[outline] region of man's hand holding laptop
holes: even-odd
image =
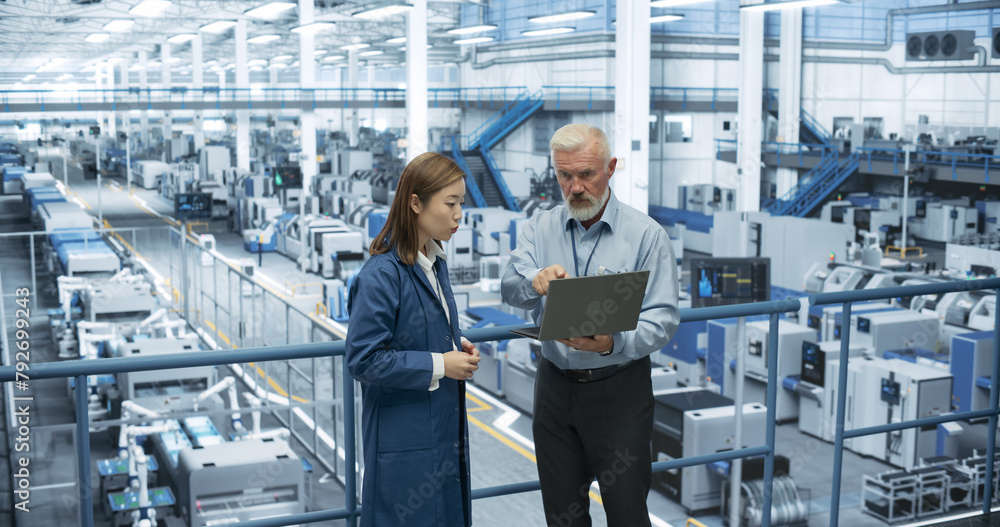
[[[559,339],[557,341],[579,351],[585,351],[599,353],[608,352],[614,345],[611,333],[599,335]],[[565,270],[561,265],[556,264],[545,268],[537,274],[533,280],[532,285],[536,292],[543,296],[547,295],[550,282],[555,279],[565,278],[567,274]]]

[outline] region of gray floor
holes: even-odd
[[[479,488],[535,479],[534,454],[530,442],[530,418],[476,389],[470,389],[469,410],[473,465],[473,488]],[[73,421],[65,386],[60,380],[36,385],[41,396],[36,407],[39,423],[54,425],[50,432],[35,436],[41,474],[35,485],[57,485],[36,493],[40,512],[28,518],[18,518],[18,524],[31,526],[66,525],[74,518],[77,488],[61,486],[75,479],[72,426],[61,424]],[[829,525],[833,445],[799,433],[795,422],[777,426],[777,453],[789,457],[791,464],[791,474],[802,491],[811,512],[809,526]],[[133,198],[145,200],[147,207],[168,214],[171,204],[151,191],[137,190],[133,196],[121,189],[122,181],[106,183],[98,200],[95,181],[81,181],[71,168],[70,177],[71,189],[91,207],[91,213],[97,215],[98,201],[104,218],[114,226],[162,226],[164,220],[142,211]],[[474,523],[479,526],[544,525],[538,491],[514,496],[478,500],[474,504]],[[840,525],[875,526],[883,523],[861,512],[859,507],[861,475],[877,473],[891,468],[883,463],[845,452],[841,504],[839,512]],[[23,240],[0,238],[0,258],[4,291],[30,282],[31,273]],[[316,281],[316,277],[299,271],[293,262],[276,253],[263,254],[261,271],[279,283]],[[313,491],[311,510],[343,507],[343,490],[339,483],[321,472],[311,475]],[[690,516],[681,506],[654,491],[649,498],[650,513],[657,518],[656,525],[683,525]],[[226,232],[225,221],[211,224],[219,252],[231,257],[258,257],[245,253],[238,235]],[[6,231],[26,230],[24,223],[17,221],[19,203],[16,198],[0,198],[0,218]],[[54,277],[36,263],[39,304],[56,305]],[[112,439],[105,434],[93,434],[92,462],[111,454]],[[697,520],[711,527],[724,525],[718,514],[696,515]],[[599,503],[592,499],[593,525],[607,525]],[[163,254],[153,254],[154,265],[161,269],[169,264]],[[34,334],[41,349],[47,336]],[[315,300],[303,300],[303,308],[311,308]],[[37,325],[44,326],[45,316],[38,316]],[[96,519],[100,525],[104,516],[98,509]],[[340,525],[344,522],[326,522],[315,525]],[[140,239],[132,243],[138,248],[144,242]]]

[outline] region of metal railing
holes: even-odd
[[[842,324],[837,401],[837,414],[830,514],[830,526],[838,526],[844,443],[846,439],[943,423],[985,417],[989,418],[986,452],[986,477],[982,510],[983,514],[989,513],[992,500],[995,455],[995,446],[998,410],[998,382],[1000,378],[1000,341],[995,333],[1000,324],[1000,309],[996,309],[994,315],[994,331],[989,408],[980,410],[955,413],[857,429],[845,430],[848,371],[850,356],[850,323]],[[838,304],[843,304],[842,320],[850,321],[852,304],[856,302],[989,289],[995,290],[1000,302],[1000,278],[983,280],[951,282],[901,287],[813,294],[808,297],[812,306]]]
[[[85,386],[88,376],[189,367],[339,356],[344,356],[344,341],[284,345],[209,352],[180,353],[172,355],[31,364],[30,379],[74,378],[77,386]],[[706,455],[653,463],[652,470],[657,472],[716,462],[763,455],[765,488],[762,525],[770,525],[775,449],[775,418],[778,360],[779,314],[800,310],[800,300],[787,299],[776,301],[741,305],[681,310],[681,322],[688,322],[768,314],[770,323],[768,335],[768,378],[765,403],[767,408],[765,444]],[[953,421],[989,417],[984,513],[988,511],[992,500],[993,462],[998,410],[998,387],[1000,383],[1000,339],[994,338],[989,408],[890,424],[850,430],[844,430],[848,362],[850,346],[850,328],[846,324],[842,331],[840,369],[830,526],[836,526],[838,522],[844,439]],[[343,439],[345,499],[344,507],[242,523],[250,527],[282,526],[340,519],[345,519],[349,525],[355,525],[360,509],[357,499],[357,467],[355,426],[345,426]],[[1000,295],[1000,278],[858,291],[816,294],[809,296],[810,305],[843,304],[843,318],[849,320],[852,302],[953,292],[992,289]],[[75,390],[81,526],[93,526],[93,513],[89,435],[90,429],[86,390]],[[538,490],[538,480],[474,489],[471,498],[478,499]],[[345,423],[354,423],[356,386],[347,368],[342,368],[343,409]],[[466,330],[466,336],[473,342],[511,339],[510,329],[523,325]],[[0,384],[15,381],[17,370],[12,366],[0,367]],[[995,312],[995,324],[1000,324],[1000,309]]]
[[[199,88],[176,87],[168,88],[80,89],[52,90],[0,90],[0,107],[9,112],[11,104],[38,104],[44,111],[45,104],[75,104],[81,111],[83,104],[99,103],[121,105],[127,109],[152,109],[154,104],[167,103],[179,103],[182,109],[187,103],[206,103],[220,105],[224,103],[246,103],[248,108],[255,102],[303,103],[334,102],[347,104],[352,101],[374,101],[377,105],[379,101],[405,101],[406,89],[393,88],[227,88],[209,87]],[[436,107],[442,103],[464,102],[490,108],[514,99],[525,88],[518,86],[500,86],[494,87],[460,88],[428,88],[428,100]]]
[[[1000,156],[990,154],[953,151],[923,150],[910,151],[910,162],[951,167],[952,180],[958,179],[958,167],[971,168],[983,168],[984,183],[991,180],[989,173],[991,168],[1000,168]],[[892,158],[893,173],[898,175],[905,164],[906,151],[899,149],[891,149],[875,147],[859,147],[853,149],[863,156],[867,163],[869,173],[872,169],[872,160],[885,161]]]

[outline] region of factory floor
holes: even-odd
[[[55,380],[36,383],[32,387],[37,393],[34,412],[43,428],[32,438],[40,473],[33,482],[32,513],[17,516],[15,525],[40,527],[74,524],[77,505],[76,470],[72,408],[64,381]],[[470,384],[468,402],[472,455],[473,489],[536,479],[534,451],[530,430],[530,417],[477,387]],[[810,526],[829,525],[833,445],[800,433],[795,422],[776,427],[776,451],[790,459],[791,473],[808,508]],[[97,215],[98,201],[105,220],[114,227],[161,226],[169,223],[159,215],[169,215],[172,205],[153,191],[137,189],[130,193],[119,178],[106,178],[99,199],[95,180],[83,180],[71,164],[69,175],[70,189]],[[538,491],[512,496],[477,500],[473,505],[473,521],[476,526],[543,526],[544,522]],[[876,526],[884,523],[860,511],[861,474],[875,474],[892,468],[881,462],[844,452],[839,525]],[[0,238],[0,268],[5,292],[32,282],[24,239]],[[265,253],[257,274],[264,275],[267,286],[280,290],[285,282],[300,283],[320,280],[312,274],[303,276],[294,263],[278,253]],[[311,474],[310,511],[343,507],[343,490],[339,482],[319,468]],[[684,525],[690,514],[675,502],[653,490],[648,499],[653,525]],[[259,258],[244,251],[239,235],[227,232],[225,219],[209,224],[219,252],[230,258]],[[28,230],[29,226],[16,218],[25,211],[19,197],[0,197],[0,224],[5,232]],[[36,261],[39,308],[57,305],[54,276]],[[91,433],[92,465],[113,453],[114,440],[105,432]],[[36,361],[55,360],[50,336],[33,332],[32,349],[49,350]],[[595,526],[607,525],[597,492],[590,503]],[[721,527],[724,523],[719,513],[696,514],[693,518],[710,527]],[[95,519],[98,525],[108,524],[101,507],[101,497],[95,492]],[[155,256],[149,264],[169,277],[169,262]],[[294,295],[286,295],[290,302],[299,302],[304,310],[312,310],[316,299],[296,299]],[[44,311],[38,310],[32,319],[33,327],[46,327]],[[55,163],[56,177],[62,180],[61,163]],[[345,522],[323,522],[314,525],[341,525]],[[3,300],[9,307],[12,297],[5,293]],[[0,524],[9,525],[0,511]],[[8,308],[8,325],[13,316]],[[7,501],[2,510],[11,510]],[[322,466],[312,459],[314,468]]]

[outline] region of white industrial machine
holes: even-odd
[[[937,416],[950,411],[952,391],[952,375],[948,372],[898,359],[884,359],[872,358],[863,360],[861,381],[854,384],[855,415],[854,426],[860,428]],[[923,458],[935,455],[937,436],[936,428],[925,429],[919,427],[855,438],[851,449],[860,454],[873,457],[902,468],[911,469]]]
[[[160,188],[160,192],[163,197],[169,200],[173,200],[176,194],[188,192],[189,186],[198,179],[199,171],[198,165],[189,163],[173,163],[167,172],[162,176]]]
[[[222,172],[231,166],[230,152],[228,147],[222,146],[204,146],[199,152],[199,179],[206,180],[216,180],[221,183],[223,181]]]
[[[250,439],[243,441],[227,442],[180,450],[177,463],[177,484],[179,510],[190,526],[197,527],[234,523],[260,518],[305,513],[305,474],[302,462],[286,441],[279,439],[272,440]]]
[[[936,350],[939,346],[940,321],[937,316],[920,313],[911,310],[887,311],[868,314],[859,314],[855,322],[853,315],[854,329],[851,336],[851,344],[867,348],[878,356],[885,351],[907,348],[919,348],[927,350]]]
[[[202,392],[216,383],[216,368],[209,366],[121,373],[117,377],[117,384],[124,398],[151,410],[159,412],[173,412],[189,410],[191,406],[191,396]],[[184,338],[174,338],[144,339],[120,343],[117,348],[117,357],[147,357],[162,356],[199,350],[196,336],[192,335]]]
[[[701,388],[682,388],[655,394],[654,419],[652,445],[654,461],[665,461],[708,454],[763,444],[767,409],[760,403],[748,403],[743,406],[743,428],[742,445],[735,444],[735,408],[732,400]],[[681,504],[691,513],[720,506],[723,479],[704,464],[653,474],[653,487]]]
[[[159,186],[162,178],[170,171],[170,165],[161,161],[149,160],[139,160],[134,163],[133,168],[133,180],[136,185],[145,189],[153,189]]]
[[[794,386],[799,396],[799,416],[798,425],[800,431],[832,443],[835,438],[837,401],[836,397],[839,361],[841,346],[839,341],[817,343],[806,341],[802,343],[801,366],[801,381]],[[864,348],[852,347],[849,352],[852,360],[865,354]]]
[[[499,255],[499,232],[509,232],[511,221],[525,217],[522,213],[499,208],[464,208],[461,224],[470,226],[474,230],[473,247],[475,252],[484,256]]]
[[[329,278],[335,277],[335,262],[356,261],[362,259],[365,250],[362,234],[351,228],[342,220],[318,215],[297,215],[278,222],[276,230],[276,248],[278,252],[298,262],[302,268]]]
[[[917,202],[915,216],[910,221],[909,227],[913,236],[939,242],[949,242],[963,235],[976,233],[978,228],[978,212],[976,208],[964,206],[939,203],[928,203],[922,200]]]
[[[768,341],[770,329],[769,322],[747,322],[746,331],[748,342],[748,350],[745,360],[746,381],[744,387],[744,401],[765,404],[768,375]],[[800,374],[801,365],[801,351],[804,342],[814,342],[818,336],[815,331],[807,327],[784,320],[779,320],[778,351],[778,362],[777,381],[781,383],[784,378]],[[778,422],[799,418],[798,399],[795,394],[787,390],[779,389],[777,395],[775,417]],[[729,397],[735,397],[735,382],[722,393]]]

